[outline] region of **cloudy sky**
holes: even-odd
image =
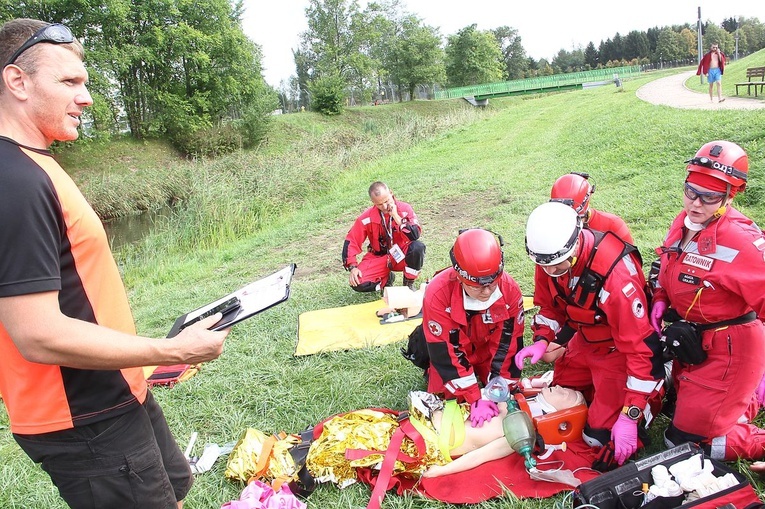
[[[644,0],[635,2],[595,0],[523,0],[401,0],[405,11],[416,14],[428,25],[439,27],[442,36],[452,35],[463,27],[476,23],[479,29],[490,29],[505,25],[517,29],[527,54],[537,60],[543,58],[550,60],[562,49],[571,50],[578,47],[585,47],[591,40],[595,45],[619,32],[622,36],[633,30],[644,31],[652,27],[696,22],[699,6],[703,22],[711,21],[717,24],[730,17],[756,17],[765,22],[765,0]],[[295,73],[291,50],[298,46],[300,32],[306,30],[305,10],[309,0],[245,0],[244,28],[245,34],[262,47],[264,54],[263,64],[266,81],[277,88],[280,81]],[[366,5],[365,0],[359,0],[360,5]]]

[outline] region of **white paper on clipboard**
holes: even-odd
[[[270,275],[253,282],[229,294],[206,305],[180,316],[175,322],[167,336],[168,338],[176,336],[183,328],[210,314],[223,304],[238,300],[238,304],[229,305],[227,309],[231,310],[210,330],[219,330],[230,327],[246,319],[287,300],[290,294],[291,280],[296,268],[296,264],[291,264]]]

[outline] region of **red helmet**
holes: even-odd
[[[695,157],[687,161],[687,171],[701,173],[723,181],[739,191],[743,191],[746,185],[749,167],[747,153],[738,145],[729,141],[717,140],[706,143],[698,151]]]
[[[551,197],[550,201],[555,201],[564,203],[572,207],[580,216],[584,216],[588,210],[590,197],[596,188],[588,182],[589,175],[585,173],[577,173],[573,172],[559,177],[553,185],[551,191]]]
[[[451,261],[460,281],[471,286],[487,286],[493,283],[501,274],[503,270],[503,253],[501,248],[502,242],[501,237],[496,238],[493,233],[483,229],[476,228],[464,230],[460,232],[450,253]]]

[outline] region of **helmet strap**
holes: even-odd
[[[726,210],[727,210],[727,206],[730,200],[730,194],[732,187],[732,185],[728,183],[727,186],[726,196],[721,205],[715,212],[712,217],[716,219],[725,214]]]

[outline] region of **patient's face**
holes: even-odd
[[[556,385],[542,390],[544,400],[558,410],[561,410],[573,407],[584,402],[580,392],[567,388]]]

